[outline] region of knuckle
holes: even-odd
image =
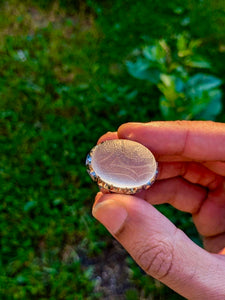
[[[172,266],[173,258],[173,245],[168,241],[161,241],[163,240],[152,243],[153,242],[147,244],[149,245],[143,247],[143,243],[141,247],[139,242],[137,246],[134,257],[143,270],[148,274],[156,278],[157,279],[161,279],[169,274],[170,271]]]

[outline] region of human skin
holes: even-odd
[[[99,139],[98,143],[110,139],[122,138],[136,141],[148,147],[155,156],[159,164],[159,172],[157,180],[149,190],[133,195],[110,194],[98,192],[93,208],[93,214],[123,246],[140,266],[150,275],[159,280],[187,299],[225,300],[225,294],[225,148],[225,124],[206,121],[170,121],[168,122],[130,123],[121,125],[117,132],[107,133]],[[194,223],[203,240],[204,250],[194,243],[180,230],[152,206],[163,203],[168,203],[180,210],[192,214]]]

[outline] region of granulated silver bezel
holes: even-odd
[[[93,147],[87,156],[86,161],[87,171],[93,181],[96,181],[101,190],[102,189],[107,190],[107,191],[115,193],[128,194],[134,194],[142,190],[146,190],[150,188],[153,183],[155,182],[158,172],[158,164],[156,161],[156,171],[153,177],[145,184],[137,187],[131,188],[126,187],[124,188],[112,185],[113,184],[109,184],[100,178],[95,172],[92,166],[92,156],[95,150],[99,145],[95,145],[97,146]]]

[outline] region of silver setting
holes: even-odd
[[[116,186],[115,186],[104,181],[96,174],[92,166],[92,156],[95,150],[95,148],[99,146],[97,145],[94,147],[93,147],[87,156],[86,161],[86,165],[88,174],[89,174],[93,181],[96,181],[100,189],[107,190],[108,192],[124,194],[135,194],[143,190],[148,190],[152,185],[155,181],[157,177],[158,173],[158,164],[156,161],[156,171],[154,175],[146,184],[136,187],[132,188],[128,188],[128,187],[123,188]]]

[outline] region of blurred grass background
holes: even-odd
[[[201,1],[173,0],[167,2],[148,0],[137,1],[131,0],[100,1],[44,0],[32,1],[2,0],[0,6],[0,154],[0,211],[1,242],[0,259],[0,299],[182,299],[178,295],[152,278],[146,276],[118,244],[91,215],[91,208],[97,188],[88,176],[84,165],[86,154],[95,144],[100,135],[108,131],[115,131],[120,124],[130,121],[146,121],[168,119],[175,110],[177,118],[184,118],[180,114],[186,100],[187,119],[198,118],[195,102],[189,105],[185,92],[179,92],[183,100],[179,103],[175,86],[172,97],[163,94],[169,116],[160,103],[163,84],[181,79],[187,82],[197,71],[217,80],[203,88],[200,108],[206,108],[211,100],[211,108],[218,107],[213,117],[217,121],[225,122],[225,107],[223,97],[225,76],[224,69],[225,54],[224,30],[225,10],[223,1],[205,0]],[[145,47],[163,39],[173,54],[179,36],[188,37],[181,47],[185,53],[192,41],[201,41],[191,51],[192,65],[181,62],[171,55],[170,60],[175,60],[177,73],[167,69],[166,81],[160,85],[131,72],[127,66],[127,61],[136,61]],[[201,243],[189,216],[164,205],[158,208],[197,243]],[[161,58],[156,55],[155,62],[157,67]],[[211,93],[212,86],[221,89]],[[196,66],[196,54],[200,59]]]

